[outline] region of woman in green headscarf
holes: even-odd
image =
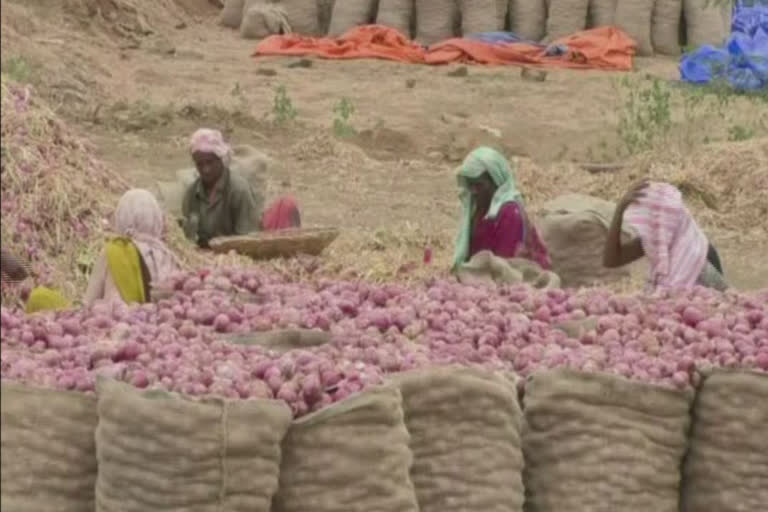
[[[517,186],[516,179],[507,159],[500,152],[488,147],[480,147],[471,152],[464,161],[458,173],[458,180],[462,210],[462,217],[456,244],[454,259],[454,270],[480,251],[489,251],[500,258],[525,258],[535,262],[544,270],[551,270],[551,262],[545,246],[541,241],[535,228],[525,212],[522,195]]]

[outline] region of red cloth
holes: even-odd
[[[497,216],[492,219],[488,219],[483,216],[473,226],[470,244],[470,258],[478,252],[485,250],[491,251],[494,255],[504,258],[524,257],[537,263],[545,270],[551,270],[551,262],[546,248],[541,241],[535,228],[531,224],[526,233],[526,219],[521,208],[518,203],[510,202],[501,207]]]
[[[299,207],[292,197],[281,197],[271,204],[264,213],[262,217],[262,228],[266,231],[274,231],[283,229],[296,228],[301,226]]]
[[[568,53],[564,56],[547,56],[543,47],[526,43],[506,43],[494,44],[469,39],[455,38],[437,44],[427,49],[410,40],[392,28],[376,25],[355,27],[338,38],[312,38],[294,34],[270,36],[258,43],[253,56],[313,56],[330,59],[345,59],[376,58],[418,64],[440,64],[457,63],[499,65],[516,65],[549,68],[631,70],[637,44],[625,33],[614,27],[602,27],[580,32],[553,42],[556,45],[567,45]]]

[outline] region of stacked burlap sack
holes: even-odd
[[[536,262],[523,258],[517,258],[507,259],[499,257],[488,251],[480,251],[467,262],[461,265],[456,271],[457,280],[463,284],[478,286],[487,286],[523,284],[527,284],[537,289],[560,288],[560,279],[554,272],[543,270]]]
[[[526,385],[524,402],[525,420],[522,439],[525,458],[524,480],[526,492],[526,510],[532,512],[590,511],[595,512],[636,511],[679,512],[680,468],[686,449],[693,392],[685,392],[633,382],[617,376],[557,370],[535,374]]]
[[[628,277],[630,271],[626,268],[612,269],[604,268],[603,257],[607,232],[615,211],[615,204],[595,197],[578,194],[566,194],[546,203],[538,209],[536,226],[542,239],[549,251],[554,272],[559,276],[563,287],[591,286],[600,283],[607,283]],[[625,226],[622,236],[625,241],[634,235]]]
[[[768,505],[768,450],[765,443],[768,438],[768,374],[740,371],[731,372],[720,370],[705,378],[701,384],[693,410],[693,424],[688,455],[684,466],[682,504],[682,512],[733,512],[765,510]]]

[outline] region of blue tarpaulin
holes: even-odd
[[[721,83],[725,82],[735,89],[745,91],[752,91],[768,88],[768,1],[737,5],[734,9],[731,34],[723,47],[703,46],[694,51],[683,56],[680,63],[681,77],[683,81],[696,84]]]

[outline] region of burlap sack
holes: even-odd
[[[290,424],[292,411],[283,402],[269,400],[247,400],[227,401],[220,399],[193,400],[174,394],[157,391],[140,391],[125,384],[112,381],[101,381],[97,383],[99,424],[96,430],[96,449],[98,461],[98,477],[96,485],[96,512],[192,511],[199,512],[268,512],[273,495],[277,489],[281,451],[280,444]]]
[[[330,26],[332,11],[336,0],[317,0],[318,6],[319,21],[319,25],[320,35],[327,35]]]
[[[679,508],[680,468],[687,446],[687,434],[690,423],[689,411],[693,398],[693,392],[684,392],[630,381],[624,378],[602,374],[590,374],[564,370],[536,373],[525,386],[525,421],[522,435],[525,458],[524,480],[526,491],[526,509],[537,512],[585,511],[598,512],[634,511],[677,512]]]
[[[177,181],[172,182],[168,181],[156,181],[151,191],[156,198],[163,209],[174,216],[179,217],[182,213],[182,208],[183,198],[187,187],[183,184]]]
[[[546,42],[551,42],[563,37],[569,36],[586,28],[588,8],[589,0],[549,0],[546,27]]]
[[[383,386],[363,392],[309,415],[294,421],[283,443],[283,457],[280,476],[280,486],[273,504],[273,512],[414,512],[418,510],[414,490],[409,475],[412,455],[408,446],[409,435],[404,424],[401,393],[393,386]]]
[[[617,3],[615,14],[614,24],[630,36],[637,44],[637,56],[653,56],[653,47],[651,39],[651,18],[654,7],[654,2],[660,0],[622,0]]]
[[[376,18],[377,0],[340,0],[334,3],[331,17],[328,35],[332,37],[336,37],[342,35],[354,27],[373,23]]]
[[[0,459],[0,510],[14,512],[92,512],[94,508],[94,489],[97,471],[94,433],[97,423],[96,400],[94,396],[78,393],[47,390],[3,382],[0,393],[0,433],[2,452]]]
[[[396,29],[408,38],[412,37],[412,23],[414,16],[414,0],[379,0],[379,4],[376,21],[377,24],[384,25]]]
[[[539,289],[560,288],[560,278],[552,272],[543,270],[538,264],[530,260],[522,258],[507,259],[499,257],[488,251],[479,251],[467,262],[461,265],[456,271],[456,276],[459,282],[466,285],[481,286],[509,285],[526,283],[535,288]]]
[[[524,492],[522,482],[523,463],[520,436],[522,413],[518,402],[515,383],[497,374],[466,368],[443,367],[409,372],[393,377],[403,393],[406,423],[411,436],[411,448],[414,454],[414,462],[411,472],[421,512],[484,511],[522,511]]]
[[[731,2],[722,2],[718,4],[701,0],[683,0],[683,10],[686,26],[687,46],[693,48],[708,44],[717,46],[722,45],[730,33],[732,7]]]
[[[415,0],[416,36],[417,41],[422,44],[428,46],[452,37],[457,36],[454,29],[459,18],[459,13],[457,0]]]
[[[277,34],[286,34],[292,32],[285,9],[278,4],[264,2],[263,0],[259,0],[252,5],[246,7],[240,27],[240,34],[243,39],[260,39]]]
[[[467,35],[476,33],[500,31],[504,29],[505,22],[503,17],[501,17],[498,9],[497,0],[458,0],[461,17],[461,26],[463,35]]]
[[[588,28],[595,28],[614,25],[614,17],[616,9],[617,0],[589,0],[588,19]]]
[[[320,35],[321,30],[320,23],[320,12],[317,0],[281,0],[280,3],[287,13],[288,21],[294,33],[306,36],[315,36]]]
[[[651,38],[654,51],[662,55],[677,56],[681,54],[681,49],[679,40],[680,22],[682,14],[682,0],[656,0],[653,7],[651,26]]]
[[[768,374],[763,373],[719,371],[704,379],[697,396],[693,411],[693,423],[688,456],[684,466],[682,506],[683,512],[735,512],[765,510],[768,503],[768,450],[765,443],[768,438]]]
[[[509,7],[509,18],[510,30],[525,40],[534,41],[539,41],[545,36],[547,19],[547,7],[546,0],[510,0]]]
[[[223,26],[236,29],[240,27],[244,11],[245,0],[225,0],[223,8],[219,15],[218,23]]]
[[[579,287],[615,281],[629,276],[629,268],[610,269],[603,267],[603,257],[607,231],[613,216],[615,207],[613,203],[594,197],[577,194],[568,194],[559,197],[543,205],[537,213],[537,226],[541,239],[546,246],[552,259],[553,271],[560,277],[563,287]],[[626,227],[621,237],[626,241],[630,239],[634,234]]]

